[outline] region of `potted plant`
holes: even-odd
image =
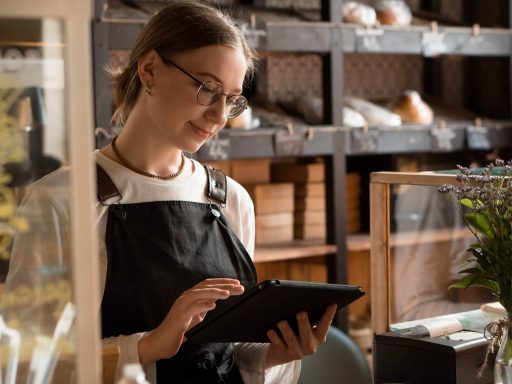
[[[458,166],[457,178],[460,185],[444,185],[439,188],[440,192],[448,196],[454,200],[465,222],[475,236],[475,242],[470,245],[468,249],[469,256],[466,267],[459,272],[465,276],[449,287],[454,288],[466,288],[472,286],[479,286],[488,288],[506,310],[507,316],[500,329],[502,333],[501,344],[495,360],[495,383],[512,383],[512,203],[512,161],[505,163],[502,159],[498,159],[481,169],[474,169]]]

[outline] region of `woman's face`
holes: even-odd
[[[247,66],[246,59],[240,49],[227,46],[216,46],[212,45],[177,54],[162,59],[155,51],[151,51],[146,59],[153,60],[153,65],[149,74],[150,78],[142,81],[151,84],[151,95],[141,94],[142,100],[147,109],[147,115],[149,119],[149,126],[144,128],[145,135],[150,130],[158,139],[186,152],[196,152],[204,142],[217,133],[226,124],[226,97],[222,96],[216,103],[206,106],[199,104],[196,97],[199,86],[197,82],[168,62],[170,60],[201,82],[214,81],[222,85],[224,95],[237,95],[241,93]]]

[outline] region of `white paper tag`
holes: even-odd
[[[416,326],[411,329],[411,336],[423,336],[434,337],[443,336],[457,332],[462,331],[463,327],[460,321],[454,318],[444,319],[430,322],[422,324]]]

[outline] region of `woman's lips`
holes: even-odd
[[[197,134],[201,136],[201,137],[208,138],[214,133],[207,130],[200,128],[194,124],[192,123],[190,123],[197,133]]]

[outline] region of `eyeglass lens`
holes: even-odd
[[[222,85],[216,82],[212,81],[208,81],[203,83],[198,90],[197,99],[199,103],[206,106],[211,105],[215,103],[220,100],[223,95],[223,90]],[[230,118],[235,117],[241,114],[247,107],[247,101],[245,97],[241,95],[232,95],[227,97],[226,104],[228,110],[227,117]]]

